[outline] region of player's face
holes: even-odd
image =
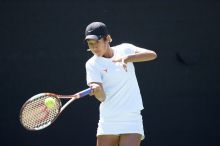
[[[98,56],[103,56],[106,52],[108,44],[107,40],[106,42],[103,38],[99,40],[87,40],[87,45],[88,43],[89,48],[92,52],[94,54]]]

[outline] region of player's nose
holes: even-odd
[[[93,45],[93,47],[92,45],[90,49],[94,50],[92,51],[97,51],[98,50],[97,46]]]

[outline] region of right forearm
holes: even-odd
[[[105,95],[101,93],[98,93],[94,95],[100,102],[103,102],[105,99]]]

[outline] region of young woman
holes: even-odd
[[[142,99],[139,88],[135,73],[133,62],[140,62],[154,60],[157,56],[155,52],[153,51],[138,47],[128,43],[124,43],[116,46],[111,47],[110,43],[112,40],[107,28],[105,24],[101,22],[93,22],[87,26],[85,33],[85,39],[91,51],[94,55],[86,63],[86,70],[87,84],[93,89],[93,93],[90,95],[93,95],[101,102],[100,107],[100,114],[97,131],[97,146],[140,146],[141,140],[145,139],[144,138],[144,132],[141,111],[143,107]]]

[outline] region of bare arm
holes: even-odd
[[[157,58],[157,54],[154,51],[142,48],[137,48],[136,52],[134,53],[136,54],[132,54],[125,56],[124,56],[120,58],[114,59],[113,62],[122,62],[126,64],[126,63],[131,62],[140,62],[153,60]]]
[[[139,62],[148,61],[156,59],[157,55],[154,51],[142,48],[137,48],[136,52],[134,53],[136,54],[129,55],[124,58],[124,61],[125,63],[130,62]]]
[[[90,95],[92,96],[93,95],[101,102],[103,102],[105,99],[106,98],[105,93],[103,89],[102,83],[93,82],[88,85],[93,89],[93,91]]]

